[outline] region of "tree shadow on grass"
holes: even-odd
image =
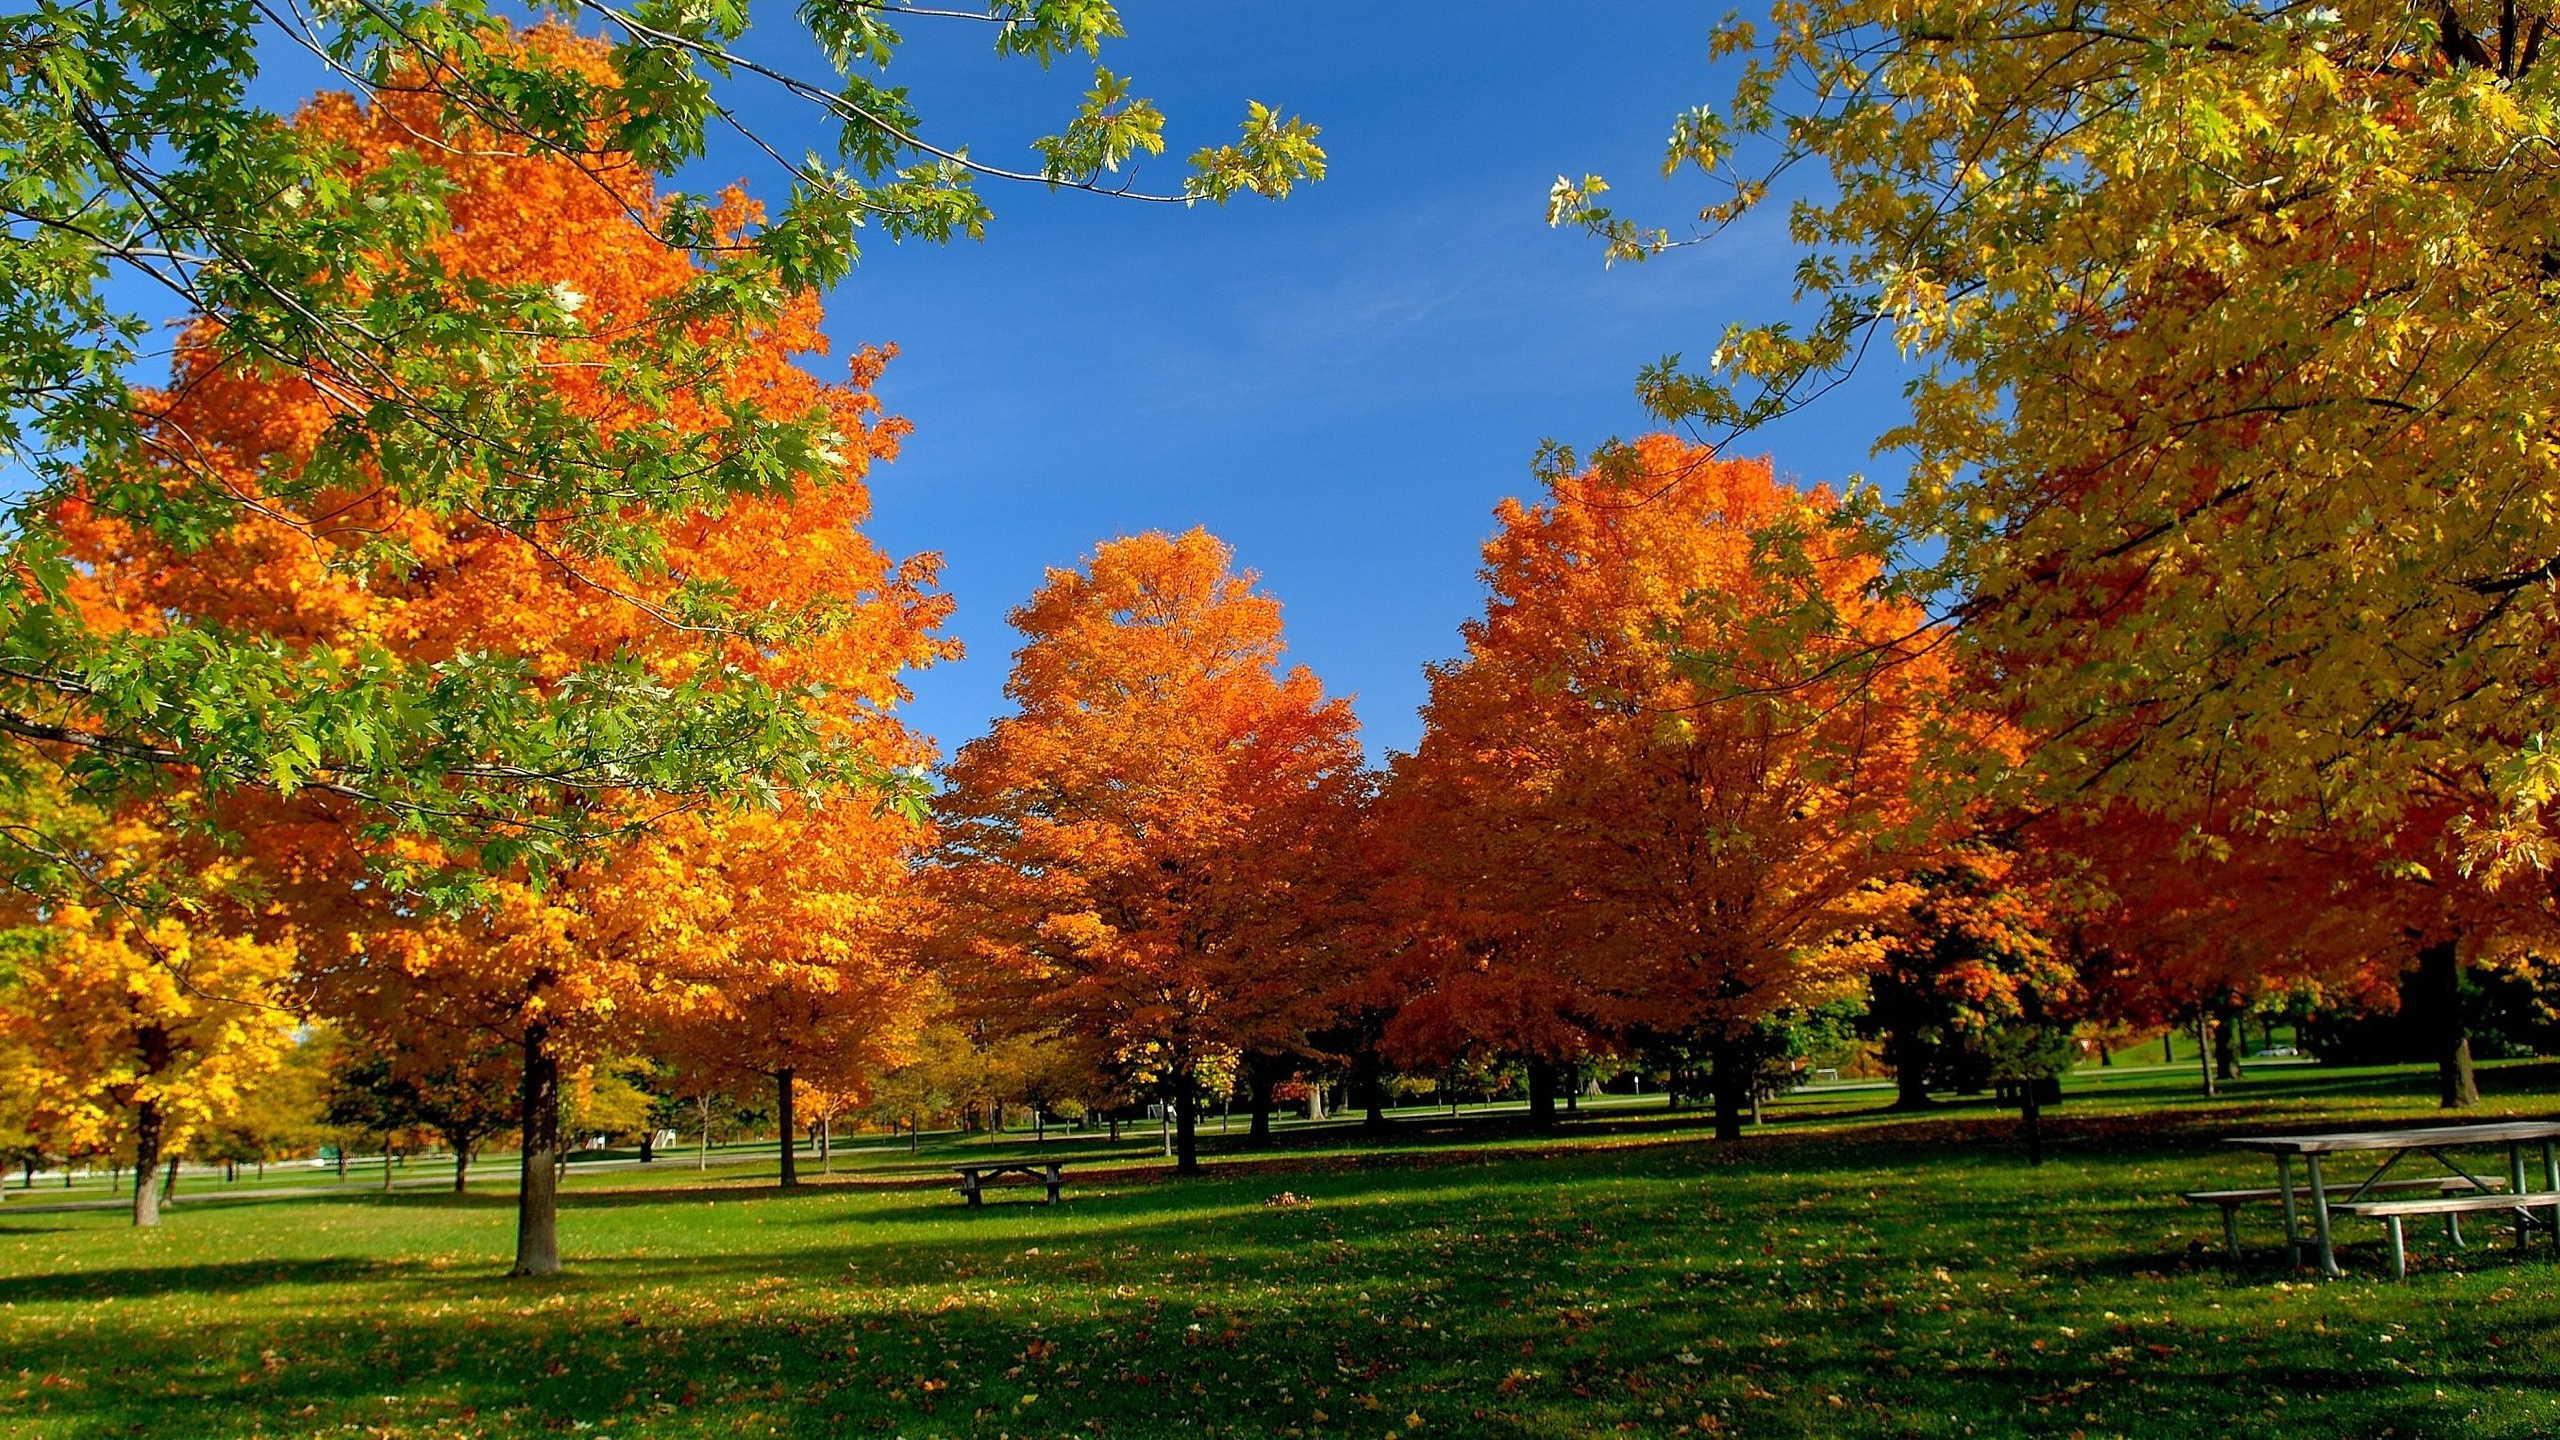
[[[2162,1248],[2123,1178],[2098,1170],[2085,1208],[2057,1211],[2053,1184],[1939,1132],[1922,1168],[1906,1140],[1882,1135],[1764,1134],[1741,1146],[1688,1143],[1484,1151],[1472,1159],[1230,1168],[1049,1211],[867,1192],[668,1191],[662,1203],[688,1240],[664,1250],[644,1222],[615,1222],[648,1250],[584,1256],[572,1202],[570,1275],[524,1282],[407,1262],[174,1267],[146,1273],[127,1304],[19,1314],[0,1344],[10,1366],[64,1382],[15,1401],[0,1387],[0,1431],[41,1401],[61,1434],[315,1432],[346,1427],[522,1435],[602,1423],[653,1436],[1082,1432],[1090,1421],[1115,1440],[1312,1427],[1312,1414],[1425,1418],[1424,1434],[1451,1438],[1666,1431],[1672,1417],[1729,1409],[1735,1433],[1925,1436],[2062,1433],[2105,1415],[2093,1432],[2184,1436],[2259,1432],[2276,1394],[2292,1397],[2288,1419],[2336,1435],[2527,1435],[2520,1398],[2469,1423],[2445,1386],[2551,1390],[2548,1304],[2480,1312],[2475,1297],[2440,1284],[2323,1286],[2270,1305],[2269,1286],[2227,1285]],[[2429,1315],[2458,1317],[2511,1348],[2445,1354],[2403,1374],[2371,1333]],[[2192,1138],[2130,1129],[2119,1142],[2135,1168],[2194,1156]],[[754,1223],[719,1236],[680,1223],[704,1202],[759,1201]],[[239,1297],[185,1320],[145,1298],[191,1292]],[[0,1291],[0,1300],[92,1298],[75,1274],[52,1296]],[[2119,1334],[2105,1309],[2159,1314]],[[1267,1206],[1281,1179],[1313,1203]],[[310,1293],[255,1294],[302,1275]]]
[[[268,1286],[337,1284],[378,1279],[397,1273],[401,1266],[349,1256],[311,1259],[220,1262],[162,1266],[132,1266],[34,1275],[0,1276],[0,1304],[11,1304],[141,1298],[180,1294],[235,1295]]]

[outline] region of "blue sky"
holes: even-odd
[[[910,720],[952,752],[1006,708],[1001,691],[1015,637],[1003,619],[1043,578],[1115,534],[1206,525],[1283,603],[1292,658],[1356,701],[1373,758],[1415,744],[1426,663],[1457,654],[1459,623],[1482,608],[1478,558],[1497,499],[1535,490],[1530,464],[1542,438],[1582,446],[1643,427],[1631,386],[1639,367],[1673,349],[1703,356],[1729,321],[1781,311],[1793,260],[1774,218],[1651,264],[1606,270],[1589,240],[1544,225],[1544,196],[1558,174],[1607,173],[1628,206],[1673,221],[1703,193],[1658,180],[1659,150],[1675,112],[1726,93],[1731,73],[1708,63],[1708,29],[1722,7],[1602,0],[1564,7],[1496,0],[1452,8],[1379,0],[1128,0],[1128,34],[1102,57],[1167,110],[1171,154],[1139,177],[1151,190],[1179,188],[1181,154],[1231,137],[1249,96],[1320,123],[1332,173],[1284,202],[1184,210],[1025,187],[991,189],[997,218],[983,244],[876,246],[827,303],[838,350],[891,341],[901,348],[878,390],[916,429],[898,463],[874,471],[875,537],[894,553],[939,552],[968,658],[915,676]],[[1032,168],[1028,141],[1060,124],[1091,77],[1090,62],[996,61],[985,25],[915,20],[888,80],[910,86],[931,137],[995,164]],[[1869,445],[1895,411],[1890,377],[1870,376],[1750,445],[1806,480],[1867,470]],[[724,95],[784,154],[832,148],[814,113],[738,87]],[[742,143],[725,144],[677,182],[700,191],[733,181],[778,199],[785,178]],[[801,75],[824,75],[782,6],[761,5],[749,49]]]

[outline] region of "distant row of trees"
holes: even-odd
[[[661,193],[653,178],[696,156],[737,7],[709,7],[603,42],[508,28],[477,5],[386,0],[303,36],[377,89],[277,119],[244,100],[261,22],[239,6],[59,8],[7,20],[12,242],[27,248],[0,278],[0,438],[37,481],[0,532],[14,583],[0,588],[0,1094],[27,1145],[157,1165],[214,1138],[326,1028],[381,1063],[366,1124],[426,1118],[439,1084],[510,1086],[521,1170],[517,1270],[559,1268],[553,1184],[574,1096],[639,1056],[672,1097],[769,1095],[781,1130],[909,1086],[909,1105],[1169,1103],[1188,1167],[1204,1097],[1240,1092],[1258,1118],[1298,1076],[1335,1074],[1372,1106],[1394,1075],[1515,1066],[1542,1117],[1581,1067],[1643,1057],[1711,1095],[1720,1133],[1842,1006],[1860,1010],[1916,1096],[1932,1073],[1987,1071],[2030,1105],[2081,1032],[2201,1020],[2208,1041],[2276,994],[2411,1016],[2455,1106],[2477,1100],[2463,996],[2483,973],[2531,981],[2554,945],[2555,496],[2542,96],[2516,14],[2126,11],[2105,28],[1999,5],[1923,27],[1851,0],[1788,9],[1727,109],[1683,116],[1672,156],[1735,188],[1702,219],[1722,225],[1780,192],[1734,167],[1744,128],[1833,174],[1791,217],[1815,324],[1737,329],[1703,372],[1656,366],[1641,391],[1663,423],[1728,436],[1829,387],[1886,327],[1916,365],[1902,494],[1826,493],[1663,435],[1551,459],[1539,498],[1502,507],[1463,656],[1437,668],[1417,750],[1371,772],[1344,703],[1283,662],[1277,604],[1205,533],[1109,541],[1021,608],[1011,714],[943,770],[895,714],[907,672],[950,655],[933,559],[893,560],[862,536],[866,473],[905,433],[871,394],[884,352],[821,381],[817,290],[846,272],[857,222],[940,239],[984,224],[967,157],[925,150],[868,74],[898,43],[865,6],[829,10],[848,169],[802,175],[787,209]],[[1039,182],[1090,187],[1162,144],[1161,117],[1108,76],[1042,154]],[[1256,106],[1238,143],[1200,149],[1179,199],[1280,192],[1322,170],[1309,128]],[[998,48],[1043,59],[1097,48],[1119,17],[1096,0],[1003,16]],[[133,383],[144,324],[104,290],[111,267],[190,307],[165,388]],[[1553,211],[1634,260],[1678,243],[1609,213],[1588,181],[1559,185]]]

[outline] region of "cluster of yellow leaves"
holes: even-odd
[[[199,927],[172,916],[142,920],[114,910],[69,906],[8,933],[10,982],[0,1012],[0,1045],[23,1070],[10,1078],[30,1101],[28,1129],[56,1154],[109,1152],[122,1141],[136,1109],[151,1106],[160,1118],[163,1146],[178,1150],[200,1128],[228,1117],[292,1047],[296,1022],[279,1003],[296,954],[292,944]]]
[[[1989,710],[2026,740],[2008,792],[2040,804],[2133,805],[2213,834],[2310,835],[2412,885],[2395,900],[2413,930],[2553,934],[2552,819],[2516,762],[2559,730],[2560,340],[2549,216],[2560,203],[2560,90],[2544,12],[2478,0],[2259,8],[2199,0],[2140,0],[2100,12],[2051,0],[1790,0],[1764,29],[1730,22],[1721,47],[1750,53],[1728,114],[1684,116],[1667,161],[1726,177],[1718,226],[1771,192],[1726,168],[1762,139],[1830,172],[1791,204],[1814,326],[1738,328],[1717,352],[1718,377],[1657,373],[1651,395],[1665,414],[1746,421],[1766,411],[1732,399],[1731,381],[1803,394],[1888,328],[1911,368],[1911,417],[1878,447],[1913,457],[1898,507],[1937,595],[1960,600],[1967,671]],[[1559,210],[1637,255],[1669,245],[1608,217],[1587,182],[1559,188]]]

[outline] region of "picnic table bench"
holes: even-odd
[[[2285,1189],[2270,1187],[2185,1192],[2181,1198],[2190,1204],[2220,1206],[2226,1257],[2236,1261],[2242,1257],[2236,1225],[2237,1210],[2249,1204],[2292,1200]],[[2461,1176],[2387,1179],[2365,1187],[2365,1192],[2422,1192],[2433,1195],[2472,1195],[2485,1186],[2494,1189],[2501,1183],[2495,1180],[2477,1181]],[[2447,1217],[2449,1238],[2460,1244],[2458,1225],[2450,1213]]]
[[[2443,1216],[2451,1242],[2458,1248],[2462,1245],[2458,1222],[2460,1213],[2510,1211],[2518,1217],[2516,1236],[2519,1249],[2528,1244],[2528,1217],[2532,1210],[2560,1211],[2560,1191],[2513,1195],[2495,1194],[2446,1195],[2430,1199],[2344,1203],[2336,1207],[2341,1212],[2384,1221],[2390,1240],[2393,1278],[2405,1278],[2407,1271],[2403,1221],[2411,1215],[2436,1214]]]
[[[1046,1203],[1057,1204],[1064,1182],[1062,1161],[1041,1161],[973,1164],[956,1166],[961,1182],[957,1190],[970,1208],[982,1205],[982,1191],[986,1182],[1007,1175],[1021,1175],[1033,1183],[1044,1183],[1046,1190]]]
[[[2437,1215],[2446,1219],[2449,1239],[2460,1245],[2460,1214],[2506,1212],[2514,1215],[2519,1247],[2527,1243],[2531,1226],[2548,1227],[2560,1241],[2560,1121],[2513,1121],[2393,1130],[2234,1137],[2225,1143],[2275,1155],[2288,1244],[2298,1264],[2306,1242],[2299,1225],[2299,1201],[2308,1200],[2321,1273],[2340,1276],[2331,1240],[2333,1213],[2383,1221],[2390,1235],[2395,1276],[2406,1276],[2404,1220],[2413,1215]],[[2504,1179],[2481,1178],[2455,1157],[2458,1150],[2503,1147],[2507,1162]],[[2409,1155],[2421,1153],[2450,1174],[2432,1178],[2435,1194],[2425,1194],[2429,1182],[2389,1178],[2394,1167]],[[2353,1183],[2332,1183],[2324,1173],[2324,1159],[2358,1157],[2381,1162],[2368,1174]],[[2525,1151],[2529,1145],[2540,1150],[2540,1185],[2529,1179]],[[2413,1199],[2367,1199],[2385,1191],[2418,1191]],[[2303,1161],[2308,1183],[2297,1189],[2292,1171],[2295,1159]],[[2226,1241],[2232,1239],[2226,1207]],[[2210,1198],[2224,1192],[2196,1192]]]

